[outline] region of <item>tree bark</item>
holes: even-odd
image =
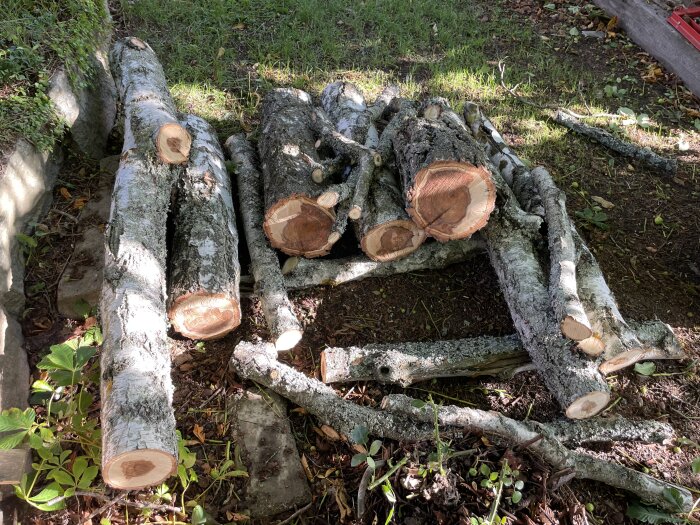
[[[466,339],[446,341],[372,344],[363,347],[335,348],[326,348],[321,355],[321,376],[324,383],[335,383],[373,380],[381,383],[398,384],[405,387],[417,382],[440,377],[475,377],[485,375],[507,375],[530,362],[528,356],[515,335],[506,337],[477,337]]]
[[[480,147],[463,128],[459,131],[449,127],[441,120],[433,121],[416,117],[407,117],[392,140],[397,166],[401,179],[407,211],[417,225],[441,242],[468,237],[486,224],[495,203],[496,194],[489,170],[485,167],[486,159]]]
[[[317,416],[324,423],[329,425],[342,435],[349,437],[357,426],[364,426],[374,436],[402,441],[407,440],[413,441],[431,439],[434,433],[432,424],[415,423],[413,418],[389,414],[345,400],[339,397],[332,388],[278,361],[274,347],[269,344],[255,344],[242,341],[235,347],[231,361],[231,367],[241,378],[253,381],[270,389]]]
[[[454,241],[443,244],[434,242],[423,245],[417,250],[403,259],[381,263],[369,260],[364,256],[339,259],[309,260],[294,257],[287,260],[282,269],[285,279],[286,288],[290,290],[322,285],[329,285],[333,286],[357,280],[373,277],[384,277],[396,274],[430,269],[438,270],[466,260],[474,251],[484,249],[484,244],[477,239]]]
[[[176,209],[174,216],[174,231],[173,247],[170,263],[168,300],[170,304],[168,314],[174,329],[181,334],[192,339],[208,340],[221,338],[237,327],[241,320],[239,291],[240,267],[238,260],[238,239],[230,179],[226,170],[224,155],[215,132],[207,122],[197,116],[187,115],[182,122],[193,138],[190,163],[179,182]]]
[[[303,334],[301,325],[293,311],[292,305],[288,297],[277,256],[264,237],[262,228],[263,216],[262,177],[255,166],[255,151],[242,134],[229,137],[225,143],[225,147],[236,168],[239,203],[246,240],[251,260],[251,271],[255,280],[255,290],[259,298],[269,331],[275,347],[279,351],[289,350],[299,342]]]
[[[410,218],[404,209],[400,192],[391,172],[383,168],[374,172],[362,212],[355,223],[357,235],[364,253],[374,261],[389,261],[403,257],[415,251],[425,240],[425,233]],[[334,82],[325,88],[321,97],[324,109],[339,133],[359,143],[371,148],[376,147],[378,142],[376,129],[371,133],[375,121],[393,97],[396,89],[385,90],[371,108],[367,107],[363,93],[350,82]]]
[[[602,460],[590,455],[568,449],[553,435],[548,432],[546,426],[533,423],[525,423],[511,419],[498,413],[453,406],[441,406],[436,408],[438,421],[441,426],[456,426],[471,432],[477,432],[498,437],[509,443],[522,446],[528,451],[552,466],[554,471],[571,470],[576,478],[597,481],[631,492],[645,501],[674,512],[687,512],[692,508],[693,498],[690,492],[683,487],[664,482],[613,462]],[[433,407],[429,405],[418,408],[412,399],[402,394],[387,395],[380,406],[386,411],[398,415],[406,416],[425,423],[434,421]],[[677,491],[681,500],[680,510],[663,495],[670,489]]]
[[[177,119],[176,108],[168,90],[162,67],[155,54],[148,44],[135,37],[126,37],[116,42],[111,50],[110,62],[124,113],[124,140],[128,143],[136,143],[149,154],[155,154],[160,161],[167,164],[185,164],[188,160],[191,143],[191,137]]]
[[[556,185],[547,170],[538,166],[531,174],[543,203],[547,227],[550,261],[549,292],[552,306],[563,335],[573,340],[580,341],[591,337],[593,333],[589,320],[578,296],[576,276],[576,265],[577,257],[572,232],[573,227],[567,212],[565,195]]]
[[[568,418],[579,419],[591,417],[598,413],[608,404],[610,397],[608,386],[594,363],[572,352],[571,343],[562,337],[558,324],[553,316],[542,270],[534,252],[531,238],[524,230],[519,217],[522,212],[512,192],[499,175],[494,174],[499,192],[500,204],[499,211],[482,231],[487,243],[491,261],[497,275],[517,331],[547,387],[564,409]]]
[[[321,372],[323,381],[327,383],[341,383],[372,380],[387,384],[398,384],[405,387],[414,383],[440,377],[473,377],[489,375],[510,377],[514,374],[535,369],[517,334],[501,337],[486,336],[447,341],[371,344],[363,347],[327,348],[321,353]],[[645,348],[653,349],[656,355],[662,354],[668,356],[681,350],[668,326],[659,321],[631,324]]]
[[[316,257],[328,254],[334,242],[328,240],[336,218],[333,210],[319,205],[316,201],[327,185],[319,185],[312,180],[312,172],[320,163],[315,146],[312,121],[313,108],[308,94],[299,90],[287,88],[270,91],[265,97],[262,104],[261,134],[258,145],[263,173],[265,203],[264,230],[272,246],[290,255],[301,255],[307,257]]]
[[[170,375],[170,354],[167,336],[165,267],[166,259],[166,220],[174,176],[167,165],[157,164],[131,142],[125,142],[112,197],[112,208],[106,239],[104,279],[100,308],[104,339],[101,354],[101,378],[102,474],[106,483],[115,488],[131,490],[159,484],[174,472],[177,464],[177,442],[172,404],[173,387]],[[134,140],[134,135],[127,135],[128,140]]]
[[[623,155],[640,162],[656,170],[663,172],[668,175],[675,176],[677,172],[677,163],[675,159],[671,159],[659,156],[648,148],[642,148],[626,141],[619,139],[607,131],[599,128],[589,126],[581,122],[572,116],[558,110],[554,118],[555,122],[566,127],[571,130],[594,140],[606,147]]]

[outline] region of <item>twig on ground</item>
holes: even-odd
[[[285,525],[292,522],[292,520],[293,520],[298,517],[312,507],[313,503],[309,503],[309,504],[293,513],[291,516],[284,520],[278,523],[277,525]]]

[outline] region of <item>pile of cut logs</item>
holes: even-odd
[[[435,377],[510,374],[535,368],[570,419],[592,418],[608,405],[611,393],[603,375],[645,359],[679,359],[684,356],[670,328],[661,322],[626,323],[593,255],[568,218],[564,196],[544,168],[529,169],[509,148],[476,104],[466,103],[463,117],[438,97],[418,104],[400,97],[397,88],[386,88],[371,105],[354,85],[338,81],[324,88],[317,107],[308,93],[295,89],[274,89],[263,98],[257,152],[243,134],[230,137],[224,146],[236,167],[238,205],[251,262],[254,293],[261,302],[272,343],[238,343],[230,363],[241,378],[257,381],[304,408],[347,437],[360,424],[377,436],[402,440],[431,439],[433,415],[416,409],[405,396],[386,396],[379,411],[343,400],[325,383],[368,380],[405,385]],[[238,243],[232,191],[220,145],[211,127],[199,117],[177,115],[158,60],[149,46],[134,37],[116,43],[111,58],[124,113],[124,147],[113,196],[101,310],[105,339],[102,354],[103,477],[112,486],[129,489],[157,484],[173,472],[178,454],[173,419],[166,311],[175,332],[194,339],[221,338],[240,324]],[[422,269],[443,268],[485,250],[494,268],[517,330],[513,336],[326,349],[322,357],[322,383],[278,361],[277,352],[293,348],[303,336],[287,290]],[[662,494],[672,485],[564,447],[582,433],[607,439],[663,440],[672,436],[672,429],[647,422],[596,419],[559,426],[514,421],[498,414],[442,406],[438,415],[443,427],[491,434],[513,443],[523,443],[555,467],[635,492],[648,501],[669,508]],[[350,223],[364,254],[342,259],[325,258]],[[169,208],[174,229],[171,246],[165,247]],[[691,505],[690,493],[676,486],[685,507]],[[281,268],[275,248],[290,256]],[[547,247],[549,261],[540,261],[541,247]]]

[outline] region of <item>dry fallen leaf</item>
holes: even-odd
[[[322,425],[320,429],[327,438],[333,441],[337,441],[341,440],[341,436],[333,428],[328,425]]]
[[[300,460],[308,481],[312,481],[314,477],[309,467],[308,462],[305,455],[303,454],[302,453],[301,459],[302,460]]]
[[[79,210],[83,208],[87,202],[88,199],[85,197],[78,197],[73,204],[73,208],[77,210]]]
[[[592,196],[591,199],[605,209],[610,209],[614,208],[615,205],[609,201],[599,196]]]
[[[198,424],[195,424],[193,430],[194,435],[198,438],[201,443],[204,443],[206,437],[202,427]]]
[[[65,187],[61,187],[59,190],[59,192],[64,199],[67,200],[71,200],[72,198],[72,196],[68,189]]]
[[[608,22],[606,28],[608,32],[610,32],[617,26],[618,20],[617,16],[613,16]]]

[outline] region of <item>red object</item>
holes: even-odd
[[[667,20],[670,24],[682,34],[696,49],[700,50],[700,6],[695,7],[679,7],[674,10],[672,14]]]

